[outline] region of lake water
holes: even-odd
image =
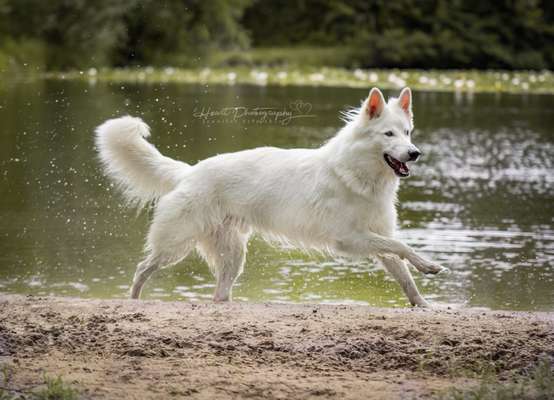
[[[106,298],[125,298],[137,263],[140,259],[149,216],[122,207],[122,199],[100,172],[93,147],[93,128],[110,117],[128,113],[141,116],[152,126],[153,141],[164,154],[192,163],[212,155],[264,145],[287,147],[315,147],[334,134],[341,125],[339,111],[359,104],[369,90],[341,88],[173,85],[165,84],[116,84],[43,80],[0,87],[0,219],[0,288],[1,292],[63,295]],[[554,96],[433,93],[414,93],[415,126],[414,141],[426,155],[412,170],[412,177],[402,181],[399,196],[400,238],[427,256],[450,268],[450,273],[428,278],[414,272],[419,287],[428,299],[440,303],[517,310],[554,310]],[[246,268],[234,290],[234,300],[333,303],[359,303],[380,306],[407,306],[407,301],[396,283],[372,262],[336,260],[272,246],[256,238],[250,242]],[[157,273],[146,285],[143,298],[194,301],[210,299],[215,282],[204,263],[195,255],[174,267]],[[288,111],[283,115],[264,116],[253,111],[257,106]],[[237,114],[221,111],[226,107],[242,107]]]

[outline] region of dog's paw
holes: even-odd
[[[437,274],[442,273],[449,272],[449,269],[433,262],[431,262],[426,266],[428,267],[428,271],[424,273],[429,274]]]
[[[439,274],[437,273],[448,271],[445,267],[431,261],[424,259],[417,255],[409,259],[410,263],[419,271],[425,274]]]
[[[438,273],[449,273],[452,271],[448,268],[443,266],[440,267],[442,268]]]
[[[412,305],[417,308],[423,308],[428,309],[432,308],[432,305],[423,298],[421,297],[415,301],[412,302]]]

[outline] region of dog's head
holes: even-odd
[[[410,88],[404,88],[398,98],[390,98],[387,104],[379,88],[372,88],[368,97],[364,102],[357,116],[357,127],[362,140],[371,149],[374,156],[378,154],[383,164],[390,167],[390,171],[399,177],[409,177],[409,169],[407,162],[415,161],[420,157],[421,153],[417,147],[410,141],[413,128],[412,97]]]

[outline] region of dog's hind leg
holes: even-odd
[[[138,264],[131,289],[131,298],[139,298],[141,290],[145,283],[152,274],[161,268],[173,265],[185,258],[195,246],[195,237],[197,236],[198,226],[192,217],[191,207],[181,207],[180,200],[178,193],[169,195],[161,199],[156,208],[153,220],[148,233],[146,247],[148,254],[146,258]]]
[[[161,264],[160,260],[155,257],[152,257],[152,255],[148,255],[145,259],[138,264],[136,270],[131,288],[131,292],[130,297],[133,299],[139,299],[142,288],[150,276],[156,271],[160,268]]]
[[[429,307],[429,303],[421,296],[410,272],[405,262],[396,256],[381,256],[379,259],[387,270],[400,285],[412,305],[420,307]]]
[[[212,272],[216,279],[216,287],[213,299],[217,302],[231,301],[231,297],[232,287],[235,281],[242,272],[245,261],[249,232],[242,232],[237,229],[231,224],[225,224],[218,228],[213,234],[199,242],[197,247],[200,253],[206,260]]]
[[[178,256],[174,252],[170,255],[166,255],[158,253],[151,253],[142,261],[138,265],[133,280],[131,288],[130,297],[133,299],[138,299],[144,285],[151,275],[161,268],[168,267],[177,263],[187,256],[190,251],[194,248],[194,243],[191,241],[184,245]]]

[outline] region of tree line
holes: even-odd
[[[214,54],[250,52],[270,48],[334,48],[348,51],[347,56],[326,52],[325,64],[348,67],[551,69],[554,65],[554,1],[543,0],[349,0],[123,0],[0,0],[0,70],[24,66],[50,70],[110,66],[164,66],[200,67],[208,64]],[[219,57],[221,63],[249,63],[247,58]],[[280,62],[287,63],[286,52]],[[264,63],[263,56],[255,62]]]

